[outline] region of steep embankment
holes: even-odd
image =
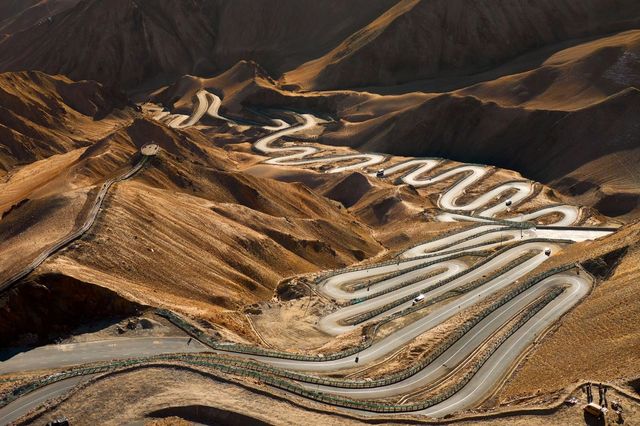
[[[243,330],[235,314],[225,313],[247,304],[269,299],[277,283],[284,277],[299,273],[343,266],[376,254],[381,248],[370,235],[370,231],[333,203],[298,184],[286,184],[202,164],[207,152],[201,152],[197,160],[163,151],[143,174],[129,182],[119,184],[108,200],[99,222],[89,235],[68,251],[45,264],[45,269],[68,275],[80,280],[95,280],[124,297],[142,304],[165,307],[202,318],[237,331]],[[129,129],[111,139],[118,145],[135,136]]]
[[[400,155],[441,156],[467,162],[481,162],[519,171],[527,177],[549,184],[577,203],[595,206],[608,215],[624,218],[635,218],[640,200],[638,190],[640,179],[635,172],[639,154],[637,140],[640,111],[640,82],[636,59],[640,53],[640,31],[629,31],[564,49],[550,56],[535,70],[503,77],[449,93],[439,94],[410,94],[399,96],[371,96],[367,101],[350,105],[337,112],[344,119],[322,136],[322,142],[335,145],[350,145],[363,150],[387,152]]]
[[[138,176],[112,187],[94,226],[83,238],[44,263],[32,276],[36,279],[42,273],[51,273],[83,283],[97,283],[122,298],[141,305],[164,306],[214,321],[245,304],[269,299],[277,283],[284,277],[294,274],[344,266],[377,254],[383,247],[371,236],[371,231],[338,205],[300,184],[279,182],[239,172],[235,158],[244,158],[217,147],[198,130],[176,130],[132,113],[124,117],[96,120],[95,128],[109,126],[111,133],[87,147],[73,149],[64,145],[59,148],[70,152],[49,157],[14,170],[1,185],[0,205],[4,213],[0,223],[0,276],[8,276],[23,267],[46,246],[77,227],[93,204],[96,185],[130,165],[143,144],[154,142],[163,149]],[[27,294],[4,300],[2,309],[12,313]],[[64,120],[64,108],[51,109],[51,119]],[[46,317],[42,299],[34,299],[34,309]],[[29,120],[22,130],[33,131],[35,125]],[[230,329],[242,330],[242,324],[231,323]],[[52,78],[33,74],[47,83]],[[32,87],[37,88],[41,81],[34,78]],[[40,109],[24,107],[33,114]],[[234,320],[222,318],[219,324]]]
[[[635,332],[640,312],[640,306],[637,302],[637,294],[640,289],[640,271],[637,266],[640,259],[640,226],[637,222],[608,237],[596,241],[570,246],[563,255],[558,257],[558,262],[579,261],[598,278],[598,283],[588,298],[565,317],[559,324],[557,330],[535,347],[498,396],[499,402],[513,404],[513,400],[521,399],[525,403],[536,404],[544,401],[552,393],[584,380],[611,382],[621,385],[632,385],[631,381],[637,378],[640,367],[640,360],[636,355],[640,337]]]
[[[0,73],[0,198],[0,282],[21,270],[46,247],[80,226],[95,196],[93,185],[101,183],[107,177],[128,165],[130,155],[113,158],[87,153],[86,149],[92,142],[104,137],[116,127],[125,125],[135,114],[122,95],[111,93],[95,82],[74,82],[62,76],[53,77],[38,72]]]
[[[116,293],[98,285],[88,282],[81,282],[68,276],[56,274],[41,274],[30,279],[23,284],[0,295],[0,344],[4,347],[47,343],[56,337],[65,336],[77,327],[108,319],[125,317],[133,315],[144,307],[124,299]]]
[[[351,35],[330,52],[285,74],[282,80],[283,84],[298,86],[307,90],[320,90],[369,86],[387,86],[406,82],[443,76],[473,74],[540,46],[574,38],[608,33],[637,27],[640,5],[632,0],[618,1],[614,9],[608,0],[575,1],[571,0],[539,0],[535,1],[489,0],[470,2],[462,0],[439,0],[431,1],[403,0],[365,27]]]
[[[412,156],[440,156],[473,163],[479,162],[519,171],[526,177],[550,184],[569,202],[597,207],[605,214],[626,220],[636,217],[640,200],[638,192],[639,183],[635,168],[639,153],[636,141],[640,96],[636,57],[640,54],[640,31],[629,31],[578,44],[547,55],[538,68],[481,83],[449,93],[414,93],[384,96],[352,91],[311,92],[299,93],[280,89],[256,63],[240,62],[223,74],[208,79],[187,76],[151,96],[153,100],[182,112],[191,110],[197,90],[207,89],[223,97],[221,113],[230,116],[251,116],[254,108],[280,108],[284,105],[297,110],[310,110],[335,116],[337,120],[326,125],[319,142],[334,145],[347,145],[361,150]]]

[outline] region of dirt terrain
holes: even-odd
[[[367,23],[393,4],[393,0],[358,0],[350,2],[333,1],[328,5],[309,0],[302,1],[282,0],[256,3],[251,0],[243,0],[230,3],[218,0],[197,0],[182,2],[166,0],[114,0],[107,2],[96,0],[81,0],[75,5],[50,14],[52,19],[11,35],[0,43],[0,69],[7,71],[34,69],[53,74],[63,73],[77,80],[86,79],[96,80],[111,86],[131,87],[171,81],[183,74],[195,73],[203,75],[224,71],[240,60],[257,60],[275,74],[290,69],[325,53],[351,33]],[[39,40],[46,34],[45,43]],[[66,31],[73,26],[74,32]]]
[[[328,354],[363,343],[364,327],[334,337],[317,324],[340,304],[319,292],[314,279],[328,271],[389,260],[418,243],[462,231],[477,223],[440,221],[441,200],[450,188],[472,174],[459,174],[427,186],[406,184],[402,173],[376,176],[376,170],[414,159],[439,159],[423,178],[461,167],[482,167],[486,174],[455,200],[461,207],[504,183],[535,181],[524,203],[499,218],[563,204],[576,206],[578,226],[622,227],[605,238],[568,245],[520,279],[525,280],[561,265],[578,265],[596,279],[592,291],[531,346],[488,399],[463,416],[521,409],[556,408],[500,418],[460,419],[459,424],[590,424],[580,411],[585,396],[574,388],[585,381],[608,383],[625,407],[627,425],[639,421],[640,363],[638,356],[640,225],[640,4],[636,1],[574,0],[433,0],[365,0],[317,2],[308,0],[188,0],[41,0],[0,4],[0,283],[27,267],[40,253],[80,227],[90,215],[103,184],[138,163],[142,146],[152,143],[160,147],[137,174],[110,187],[90,229],[46,260],[32,272],[0,293],[0,347],[8,353],[64,340],[78,342],[123,336],[184,335],[154,314],[159,307],[176,313],[218,340],[301,354]],[[38,425],[64,413],[74,424],[142,422],[165,424],[226,420],[260,424],[353,424],[390,422],[390,417],[365,418],[288,394],[247,378],[232,380],[166,365],[118,374],[90,383],[36,419]],[[358,365],[322,377],[383,378],[429,356],[438,344],[522,282],[515,281],[364,368]],[[281,154],[259,150],[253,143],[288,126],[303,126],[306,114],[316,121],[310,129],[272,140],[273,150],[312,149],[306,160],[366,153],[386,156],[384,164],[334,173],[332,162],[274,165],[264,162]],[[432,388],[387,400],[409,402],[437,394],[471,369],[469,363]],[[445,305],[440,302],[382,326],[379,338],[392,334]],[[501,239],[494,247],[460,260],[469,268],[503,248]],[[474,362],[501,336],[497,331],[468,358]],[[513,189],[487,201],[500,207],[518,193]],[[402,414],[392,419],[401,425],[425,418]],[[23,384],[34,376],[22,371],[7,381]],[[538,220],[540,226],[563,218],[558,212]],[[581,404],[557,408],[572,393]],[[200,110],[203,114],[189,126],[180,124]],[[339,165],[357,165],[355,157]]]
[[[447,0],[434,1],[402,0],[367,26],[354,33],[326,55],[305,64],[283,76],[284,83],[307,89],[330,89],[369,86],[387,86],[437,77],[475,74],[538,46],[580,37],[603,34],[637,26],[638,4],[630,1],[621,1],[614,10],[606,1],[593,0],[579,3],[568,1],[539,1],[535,3],[523,1],[481,1],[473,3]]]
[[[514,73],[501,68],[499,79],[487,72],[473,85],[461,78],[454,91],[419,92],[378,95],[356,91],[294,92],[284,90],[257,64],[242,61],[220,76],[205,79],[188,76],[152,95],[151,99],[179,112],[189,111],[196,91],[205,88],[223,96],[222,112],[232,117],[253,116],[253,108],[277,108],[284,103],[301,110],[322,111],[336,120],[319,138],[323,144],[353,147],[363,151],[382,152],[405,156],[437,156],[464,162],[479,162],[519,171],[524,176],[550,185],[562,200],[596,207],[605,214],[625,220],[637,218],[639,177],[635,165],[638,153],[636,118],[638,114],[638,76],[639,34],[637,29],[595,39],[581,39],[572,46],[560,45],[556,50],[538,49],[511,62]],[[417,85],[412,90],[438,90],[438,85],[425,87]],[[523,73],[517,66],[522,62],[534,63]]]
[[[501,401],[508,401],[531,398],[535,400],[535,395],[552,393],[572,382],[589,380],[595,382],[607,381],[616,383],[622,386],[630,386],[640,370],[640,363],[634,352],[640,343],[639,337],[627,331],[635,327],[640,314],[638,305],[635,301],[640,272],[637,267],[640,254],[640,247],[637,243],[639,228],[637,224],[628,230],[626,238],[604,245],[613,251],[619,247],[626,251],[620,259],[610,256],[609,262],[616,266],[612,271],[604,271],[600,282],[586,301],[567,316],[555,332],[540,345],[534,348],[526,360],[506,385],[500,395]],[[595,247],[584,248],[591,256]]]
[[[427,423],[416,418],[394,419],[339,416],[323,410],[321,406],[301,400],[291,401],[265,394],[259,384],[244,380],[239,382],[223,380],[197,373],[198,370],[185,370],[168,367],[155,367],[108,376],[89,385],[68,399],[36,416],[24,419],[32,424],[39,425],[63,415],[73,422],[98,422],[108,425],[142,420],[147,425],[185,424],[227,421],[236,423],[249,422],[257,424],[293,425],[311,421],[317,425],[348,424],[451,424],[447,423]],[[572,407],[561,407],[542,416],[526,415],[491,416],[457,422],[462,425],[554,425],[581,424],[584,420],[580,404]],[[612,388],[608,398],[621,402],[625,410],[622,418],[630,425],[640,420],[640,410],[636,400]],[[571,394],[582,400],[585,396],[578,390]],[[265,405],[271,407],[267,415],[264,410]],[[136,405],[129,404],[130,399],[136,399]],[[616,424],[616,415],[609,424]]]

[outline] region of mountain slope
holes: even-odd
[[[196,129],[176,130],[143,116],[134,109],[105,117],[91,115],[110,105],[96,82],[77,82],[40,73],[3,74],[15,86],[3,93],[11,107],[8,117],[29,118],[3,121],[8,132],[38,136],[41,128],[50,132],[21,160],[30,164],[12,163],[10,171],[0,183],[0,280],[6,279],[23,268],[46,247],[78,228],[94,205],[97,190],[107,178],[128,168],[138,159],[140,147],[152,141],[161,147],[160,153],[133,179],[113,185],[91,230],[80,239],[46,261],[36,272],[0,297],[0,315],[3,323],[17,324],[10,332],[0,329],[0,345],[23,342],[48,341],[50,334],[67,329],[79,318],[71,318],[64,324],[65,315],[45,304],[67,295],[65,288],[73,284],[81,294],[112,298],[128,313],[130,306],[163,306],[215,322],[245,305],[269,299],[280,280],[291,275],[345,266],[375,255],[384,248],[372,235],[372,231],[336,203],[298,183],[284,183],[239,171],[238,163],[244,157],[222,149]],[[56,306],[71,312],[82,298],[71,298]],[[20,307],[35,304],[32,310],[40,315],[38,322],[20,312]],[[81,142],[70,137],[75,133],[101,138]],[[12,143],[22,146],[18,138]]]
[[[277,86],[254,62],[241,62],[222,74],[212,78],[184,77],[175,84],[155,93],[152,100],[185,113],[191,109],[196,91],[205,88],[223,98],[222,113],[233,117],[250,115],[257,108],[286,108],[332,115],[336,120],[327,126],[320,138],[321,143],[337,146],[349,146],[362,150],[410,156],[439,156],[465,162],[490,164],[520,172],[526,177],[549,184],[561,192],[568,202],[596,207],[604,213],[624,220],[637,217],[640,206],[640,181],[635,164],[640,153],[638,149],[638,97],[640,85],[640,31],[632,30],[580,43],[547,54],[534,69],[483,82],[451,92],[437,93],[414,93],[384,96],[349,90],[303,92],[289,91]]]
[[[6,0],[0,7],[0,33],[14,33],[28,28],[32,26],[44,23],[51,17],[77,4],[79,0]]]
[[[125,95],[106,89],[98,83],[88,81],[74,82],[63,76],[51,76],[38,72],[0,73],[0,177],[16,165],[28,163],[45,158],[53,154],[58,154],[89,145],[90,141],[100,139],[117,124],[111,118],[125,119],[132,110]],[[99,120],[109,115],[109,119]]]
[[[485,101],[492,101],[504,106],[519,106],[531,109],[576,110],[601,101],[612,95],[631,87],[640,88],[640,30],[632,30],[581,43],[553,54],[533,70],[514,74],[470,86],[455,93],[474,96]]]
[[[203,75],[224,70],[243,59],[258,61],[271,72],[279,73],[325,53],[349,34],[367,23],[392,4],[392,0],[382,0],[372,3],[367,0],[319,2],[308,0],[281,0],[269,1],[239,0],[231,2],[220,0],[187,0],[183,1],[161,0],[80,0],[77,5],[55,16],[53,20],[13,34],[0,43],[0,70],[40,70],[52,74],[63,73],[75,79],[92,79],[108,85],[129,88],[166,82],[185,74]]]
[[[469,2],[465,0],[404,0],[367,26],[353,34],[327,54],[304,64],[282,76],[282,83],[311,90],[393,85],[410,81],[444,76],[474,74],[537,47],[563,40],[607,33],[637,27],[640,21],[640,4],[632,0],[620,0],[612,8],[609,0],[588,0],[584,1],[564,0],[486,0]]]
[[[606,98],[600,102],[576,111],[531,110],[520,107],[505,107],[469,96],[447,94],[427,98],[417,105],[363,121],[352,122],[344,121],[335,130],[325,133],[321,138],[322,143],[337,145],[347,144],[364,151],[383,152],[405,156],[438,156],[464,162],[477,162],[520,171],[524,176],[546,183],[557,183],[566,177],[574,184],[580,183],[591,192],[591,199],[581,198],[592,206],[607,194],[628,193],[636,198],[624,211],[603,209],[603,213],[617,216],[629,213],[638,208],[638,189],[639,185],[636,162],[640,157],[640,146],[637,141],[640,112],[640,90],[632,87]],[[585,195],[579,192],[566,192],[567,195]],[[559,189],[566,189],[568,185],[559,185]]]

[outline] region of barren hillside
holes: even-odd
[[[633,353],[640,343],[637,335],[628,332],[635,327],[640,308],[636,302],[640,272],[638,268],[640,226],[637,222],[606,240],[569,251],[566,256],[585,259],[596,254],[605,254],[594,262],[586,262],[599,276],[600,281],[588,299],[566,318],[562,322],[549,338],[535,348],[500,394],[501,403],[505,403],[522,398],[530,404],[540,403],[535,393],[546,395],[562,389],[568,385],[588,380],[597,381],[614,381],[623,386],[636,387],[634,380],[640,370],[639,359]]]
[[[0,176],[5,175],[13,166],[28,164],[55,154],[64,153],[80,147],[85,147],[119,125],[118,121],[125,122],[132,109],[123,94],[107,90],[101,85],[92,81],[75,82],[63,76],[51,76],[38,72],[0,73]],[[0,201],[0,211],[5,207]]]
[[[47,136],[60,144],[48,150],[30,152],[47,158],[12,171],[1,185],[0,205],[5,212],[0,223],[3,280],[23,266],[40,250],[78,226],[95,196],[95,190],[105,178],[130,165],[138,148],[152,140],[164,150],[151,166],[132,181],[119,184],[109,195],[107,213],[103,214],[89,237],[78,243],[50,266],[56,273],[37,279],[37,287],[59,286],[71,277],[89,287],[99,285],[139,304],[177,308],[187,313],[212,318],[223,309],[236,309],[245,304],[269,298],[278,282],[286,276],[347,265],[378,253],[383,248],[372,238],[370,230],[333,202],[299,184],[278,182],[237,172],[237,157],[214,146],[198,131],[178,132],[144,118],[134,111],[94,122],[60,102],[61,94],[80,84],[33,73],[15,75],[23,85],[34,89],[32,97],[23,96],[30,104],[16,104],[13,112],[21,112],[19,106],[24,105],[23,116],[48,120],[52,111],[59,117],[69,116],[67,124],[101,139],[76,145],[56,132]],[[19,329],[47,333],[45,325],[16,317],[16,306],[26,303],[31,286],[26,285],[3,297],[7,323],[22,324],[3,337],[4,342]],[[62,319],[51,306],[36,306],[40,318]],[[33,120],[12,122],[16,127],[8,131],[37,131]],[[96,105],[83,97],[89,112],[95,112]],[[49,129],[53,128],[53,122],[37,124]],[[60,93],[54,90],[54,83],[62,84]],[[34,97],[48,92],[51,98]],[[17,253],[22,253],[22,260],[17,262]],[[15,160],[29,161],[16,155]],[[4,74],[10,81],[14,74]]]
[[[24,30],[36,25],[42,25],[55,15],[77,4],[79,0],[6,0],[0,7],[0,34],[4,33],[11,34]]]
[[[579,387],[590,381],[603,382],[625,409],[609,404],[602,424],[630,424],[640,416],[639,303],[640,211],[640,2],[631,0],[0,0],[0,424],[44,424],[63,413],[74,423],[266,422],[296,425],[312,417],[318,424],[359,423],[516,424],[601,424],[582,411],[586,400]],[[278,414],[259,408],[276,405]]]
[[[231,2],[215,0],[191,0],[178,2],[167,0],[81,0],[75,6],[64,11],[41,25],[35,25],[12,35],[0,43],[0,70],[40,70],[52,74],[63,73],[75,79],[93,79],[109,85],[128,88],[151,85],[170,80],[184,74],[205,74],[224,70],[243,59],[258,61],[272,72],[279,73],[292,68],[329,50],[349,34],[367,23],[392,4],[392,0],[379,0],[373,3],[362,0],[325,3],[291,0],[265,1],[242,0]],[[364,13],[351,13],[358,10]]]
[[[435,77],[475,74],[536,47],[574,38],[597,35],[637,27],[640,8],[637,2],[630,0],[617,1],[614,8],[608,0],[592,0],[577,2],[570,0],[550,0],[531,2],[523,0],[490,0],[470,2],[462,0],[441,0],[433,1],[403,0],[370,24],[353,34],[325,56],[315,59],[284,75],[283,82],[307,90],[320,90],[369,86],[386,86]]]

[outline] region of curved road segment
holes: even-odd
[[[462,175],[461,179],[443,193],[438,201],[440,209],[475,212],[484,217],[492,218],[513,208],[534,194],[534,182],[524,180],[503,183],[466,204],[459,204],[458,201],[465,192],[485,177],[490,168],[484,166],[468,165],[458,166],[428,178],[421,177],[443,162],[439,159],[428,159],[412,159],[392,166],[384,171],[384,177],[391,176],[403,171],[410,170],[399,177],[401,181],[417,188],[424,187]],[[271,144],[282,137],[306,131],[318,126],[318,119],[310,114],[301,114],[302,124],[282,129],[257,141],[254,145],[254,149],[265,154],[281,154],[265,161],[265,164],[295,166],[322,163],[334,163],[347,161],[354,164],[332,168],[327,173],[336,173],[351,170],[365,169],[374,165],[379,165],[386,161],[387,157],[380,154],[363,153],[317,157],[313,157],[322,152],[320,148],[308,145],[275,147]],[[560,205],[545,208],[545,210],[508,218],[510,220],[519,221],[530,220],[555,213],[561,214],[562,218],[553,224],[559,226],[567,226],[577,222],[581,210],[574,206]],[[507,192],[515,192],[510,198],[512,204],[501,203],[495,204],[495,200]],[[375,172],[369,174],[375,177]]]
[[[404,347],[414,339],[468,308],[495,295],[529,273],[570,242],[594,239],[607,235],[611,231],[592,229],[515,229],[491,220],[535,195],[533,182],[523,180],[503,183],[465,203],[459,199],[485,176],[489,168],[476,165],[457,166],[430,177],[429,172],[443,163],[441,159],[417,158],[387,167],[384,177],[399,174],[402,181],[417,188],[458,178],[440,197],[439,206],[446,211],[438,216],[438,220],[460,220],[486,222],[408,249],[395,261],[363,268],[347,269],[321,281],[317,289],[330,298],[348,303],[320,319],[317,328],[331,335],[339,335],[370,322],[398,313],[411,306],[413,294],[423,294],[426,301],[458,289],[458,296],[434,306],[429,313],[374,342],[358,354],[358,366],[364,366],[376,362]],[[429,416],[438,417],[477,405],[500,383],[518,357],[539,336],[589,292],[591,285],[591,278],[566,272],[551,276],[529,288],[488,314],[430,364],[413,376],[387,385],[362,389],[314,385],[299,381],[303,387],[356,399],[374,399],[400,396],[430,386],[468,360],[482,344],[497,333],[531,304],[559,286],[564,291],[541,309],[505,340],[480,368],[468,383],[448,399],[420,412]],[[141,339],[121,340],[117,342],[94,342],[76,345],[66,350],[53,346],[35,349],[0,363],[0,373],[150,354],[208,350],[199,343],[185,348],[184,340],[168,341],[149,348],[149,342]],[[290,125],[280,119],[264,129],[273,132],[254,143],[255,151],[272,156],[264,163],[275,165],[304,165],[322,163],[348,163],[331,169],[329,173],[361,169],[384,163],[388,159],[385,155],[363,153],[323,156],[320,148],[308,145],[275,146],[280,138],[313,129],[320,123],[312,114],[301,114],[297,125]],[[303,361],[236,353],[237,357],[250,358],[291,371],[330,372],[354,368],[354,356],[328,361]],[[205,91],[199,91],[192,115],[178,117],[162,114],[156,117],[175,127],[188,127],[198,122],[205,114],[230,122],[219,114],[220,98]],[[509,221],[527,221],[553,214],[560,217],[554,225],[561,227],[571,225],[579,219],[580,209],[574,206],[557,205],[544,207],[534,212],[509,217]],[[472,267],[459,259],[463,254],[504,246],[501,251]],[[372,317],[357,325],[347,324],[353,316],[373,312]],[[511,194],[511,207],[495,201],[507,191]],[[30,394],[0,410],[0,415],[13,404],[29,402]],[[480,281],[481,284],[462,291],[465,285]]]

